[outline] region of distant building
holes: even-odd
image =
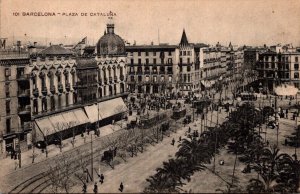
[[[256,66],[256,70],[258,71],[258,76],[259,80],[263,85],[263,87],[273,93],[275,87],[280,84],[284,83],[291,84],[300,89],[300,81],[299,76],[300,72],[299,67],[300,52],[277,52],[269,50],[263,53],[259,54],[259,58],[258,62]]]

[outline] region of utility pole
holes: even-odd
[[[92,132],[91,135],[91,180],[93,181],[94,176],[93,175],[93,141]]]

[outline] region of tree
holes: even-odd
[[[72,186],[74,186],[75,182],[72,176],[73,173],[72,162],[74,159],[72,155],[68,154],[64,154],[64,155],[56,159],[55,158],[54,164],[48,164],[49,168],[47,175],[49,178],[52,190],[55,193],[57,193],[63,190],[68,194]]]

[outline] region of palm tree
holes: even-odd
[[[261,179],[258,178],[250,180],[250,184],[248,185],[247,190],[253,192],[269,192],[280,191],[284,191],[284,184],[281,184],[277,181],[280,179],[279,168],[278,169],[280,159],[282,156],[282,154],[279,154],[279,149],[275,146],[271,147],[273,148],[264,148],[261,153],[259,160],[254,163],[255,164],[250,167],[255,170],[261,178]]]
[[[300,161],[298,160],[296,155],[292,155],[294,156],[294,158],[287,154],[281,154],[280,156],[278,168],[279,174],[280,175],[277,181],[284,184],[284,185],[290,189],[289,192],[299,192],[300,171]]]

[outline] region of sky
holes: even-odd
[[[74,44],[87,36],[89,44],[94,45],[103,34],[108,20],[108,16],[90,16],[90,13],[107,13],[111,11],[117,15],[112,18],[115,25],[115,33],[119,35],[124,39],[132,43],[136,41],[137,44],[150,44],[153,40],[154,44],[160,43],[179,44],[183,29],[185,29],[189,42],[198,43],[215,44],[219,42],[224,45],[228,45],[231,41],[233,45],[273,45],[279,43],[291,43],[295,46],[300,46],[300,1],[296,0],[219,0],[166,0],[162,1],[154,0],[88,0],[84,1],[80,0],[0,0],[0,37],[4,38],[8,38],[8,42],[19,40],[26,42],[31,41],[36,41],[40,44],[53,43]],[[22,16],[22,12],[54,12],[57,16]],[[62,16],[62,13],[69,13],[71,12],[79,14],[78,16]],[[87,12],[88,16],[79,16]],[[14,13],[19,13],[19,16],[15,16]]]

